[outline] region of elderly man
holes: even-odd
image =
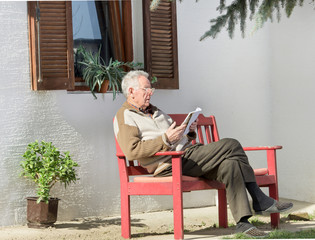
[[[118,111],[115,117],[114,124],[114,131],[121,148],[128,160],[136,160],[140,161],[141,165],[156,176],[168,176],[172,174],[172,169],[170,156],[153,156],[156,152],[173,150],[185,152],[182,158],[182,169],[183,175],[217,180],[226,184],[227,197],[233,217],[237,223],[236,232],[242,232],[252,237],[263,236],[266,234],[250,224],[248,220],[252,215],[251,209],[247,193],[247,190],[252,198],[254,211],[258,213],[264,212],[269,213],[274,213],[286,211],[292,207],[293,203],[284,203],[278,202],[263,193],[257,184],[253,170],[241,145],[237,140],[228,138],[205,145],[199,144],[192,145],[191,142],[196,136],[195,130],[197,123],[193,123],[188,134],[184,136],[185,125],[176,127],[176,123],[166,114],[161,110],[150,103],[154,90],[151,86],[147,73],[143,71],[131,71],[123,77],[122,86],[122,90],[127,100]]]

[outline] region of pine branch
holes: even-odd
[[[215,38],[222,29],[226,26],[229,36],[232,40],[234,33],[235,29],[235,25],[240,21],[240,28],[243,38],[245,37],[246,23],[248,7],[250,13],[249,20],[255,20],[256,22],[255,30],[263,27],[264,23],[269,20],[273,23],[273,15],[276,10],[277,21],[279,22],[281,18],[281,9],[285,9],[284,10],[288,19],[292,13],[294,8],[298,5],[303,6],[304,0],[263,0],[259,6],[259,0],[234,0],[230,5],[226,5],[226,0],[220,0],[219,5],[216,10],[221,14],[216,18],[210,20],[211,25],[209,30],[207,31],[201,36],[200,41],[205,39],[209,37]],[[150,9],[152,12],[160,5],[161,0],[151,0]],[[310,0],[313,4],[315,0]],[[178,0],[181,2],[184,0]]]
[[[290,17],[294,7],[297,5],[297,0],[288,0],[287,2],[286,0],[286,5],[285,10],[288,18],[289,17]]]
[[[226,5],[225,4],[225,0],[220,0],[220,4],[218,8],[217,9],[220,13],[221,15],[223,11],[224,10]]]
[[[201,36],[200,41],[205,39],[209,37],[215,38],[222,29],[226,26],[230,38],[232,39],[234,34],[235,26],[240,20],[240,29],[243,37],[245,37],[246,22],[247,16],[247,8],[249,8],[250,15],[249,18],[251,20],[255,19],[256,23],[255,30],[263,27],[264,23],[269,20],[273,22],[274,13],[276,10],[278,23],[281,18],[281,9],[284,9],[287,17],[290,17],[292,13],[294,8],[298,5],[303,7],[304,0],[263,0],[259,6],[259,0],[248,0],[249,4],[247,4],[247,0],[234,0],[230,5],[226,5],[224,0],[220,0],[220,4],[217,8],[221,15],[214,19],[210,20],[211,25],[209,30],[205,32],[203,36]],[[311,0],[314,4],[315,0]]]
[[[255,11],[256,13],[256,8],[258,7],[259,3],[258,1],[253,0],[249,0],[249,8],[251,13],[250,18],[251,19],[253,18]]]
[[[239,2],[239,6],[240,12],[239,11],[240,17],[240,26],[243,38],[244,36],[245,38],[245,28],[246,24],[247,10],[247,1],[245,0]]]
[[[228,6],[225,6],[225,3],[221,5],[222,1],[221,1],[220,5],[217,9],[218,11],[218,9],[223,12],[225,9],[226,13],[227,14],[223,14],[215,19],[213,19],[209,22],[214,23],[211,26],[210,30],[205,33],[200,39],[200,40],[204,40],[205,38],[210,37],[215,38],[216,36],[227,23],[228,23],[227,29],[229,34],[230,38],[233,38],[234,28],[235,30],[235,24],[237,24],[239,19],[242,33],[244,34],[245,32],[245,24],[247,16],[247,0],[235,0],[233,3]],[[253,1],[257,2],[260,0],[250,0]]]

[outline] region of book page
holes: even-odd
[[[189,131],[190,126],[198,117],[202,110],[201,108],[197,107],[196,110],[189,113],[188,114],[184,121],[183,121],[182,125],[185,124],[187,124],[186,128],[184,132],[184,135],[186,135]]]

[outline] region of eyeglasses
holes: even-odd
[[[144,90],[145,92],[149,94],[153,94],[155,90],[155,88],[138,88]]]

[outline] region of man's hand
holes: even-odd
[[[186,125],[181,125],[177,127],[176,126],[176,122],[173,122],[173,123],[168,129],[166,132],[167,137],[171,144],[175,143],[176,142],[182,138],[184,131],[186,127]]]

